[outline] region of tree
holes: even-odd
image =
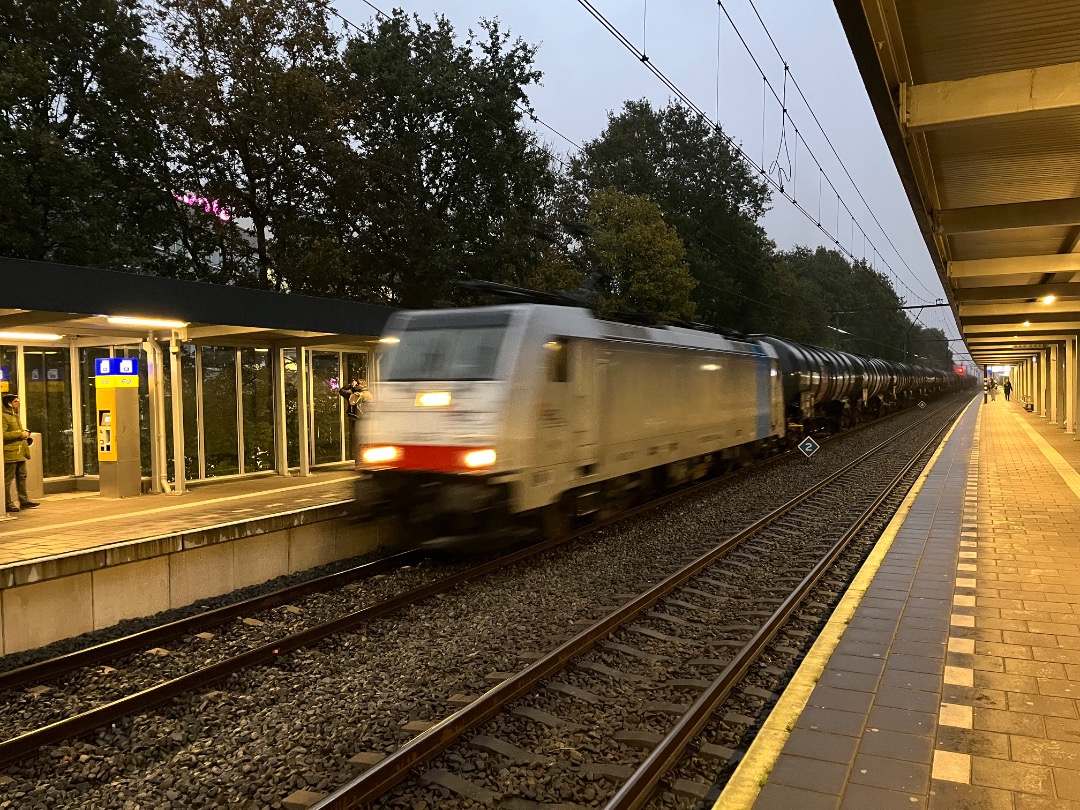
[[[56,261],[121,269],[155,268],[167,263],[159,247],[172,231],[175,203],[160,181],[164,155],[152,103],[159,68],[158,59],[144,39],[145,23],[137,0],[0,0],[0,185],[6,192],[0,215],[0,254],[28,259]]]
[[[356,243],[362,246],[367,296],[405,306],[429,306],[437,300],[469,300],[452,286],[455,279],[468,277],[519,284],[536,278],[552,241],[544,232],[555,181],[549,155],[523,123],[530,110],[525,89],[541,76],[532,65],[536,48],[509,37],[496,22],[484,21],[458,45],[452,25],[441,16],[431,25],[397,10],[391,18],[371,23],[349,42],[344,60],[358,93],[351,135],[366,169],[352,218]]]
[[[864,261],[851,262],[840,252],[820,247],[813,249],[801,246],[778,255],[779,272],[790,279],[774,300],[779,310],[769,328],[779,334],[798,340],[896,361],[907,361],[944,368],[952,366],[946,337],[939,330],[922,327],[902,308],[904,304],[886,275],[872,268]],[[922,360],[914,360],[915,353],[924,356]],[[782,313],[790,315],[785,321]]]
[[[769,333],[812,344],[831,345],[836,335],[827,329],[835,305],[827,297],[828,293],[815,283],[810,262],[806,262],[806,256],[811,255],[807,248],[800,247],[788,253],[779,252],[765,269],[763,286],[768,290],[761,303],[755,309],[756,315],[751,331]]]
[[[586,144],[581,155],[572,158],[569,173],[569,209],[581,217],[591,193],[610,186],[630,195],[647,195],[684,240],[691,273],[698,284],[693,295],[701,318],[709,323],[751,329],[759,314],[760,302],[768,299],[767,276],[772,264],[773,245],[758,222],[770,202],[768,190],[733,149],[724,134],[682,106],[673,103],[659,111],[643,100],[625,102],[621,113],[609,115],[608,125],[600,137]]]
[[[186,209],[181,243],[177,246],[199,278],[271,288],[326,294],[346,279],[350,265],[349,227],[341,215],[359,183],[359,165],[350,151],[348,124],[354,101],[340,61],[341,39],[329,26],[330,5],[324,0],[161,0],[155,15],[157,30],[169,55],[159,95],[175,191],[206,203]],[[204,210],[216,201],[223,215]]]
[[[954,368],[954,362],[949,340],[943,331],[937,328],[926,327],[914,320],[911,324],[910,331],[905,342],[905,352],[909,361],[915,364],[948,370]]]
[[[653,314],[664,318],[689,320],[695,317],[695,308],[691,296],[695,285],[686,260],[686,250],[675,229],[665,222],[658,206],[646,197],[626,195],[612,188],[595,192],[589,202],[588,235],[579,248],[586,267],[601,277],[602,283],[597,309],[600,315],[609,315],[616,312],[636,312]]]

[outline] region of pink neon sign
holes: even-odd
[[[232,216],[225,206],[220,204],[217,199],[209,200],[191,193],[179,194],[173,193],[175,199],[187,205],[194,207],[202,207],[205,212],[213,215],[223,222],[231,221]]]

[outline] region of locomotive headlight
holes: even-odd
[[[416,406],[431,407],[444,407],[449,405],[452,398],[450,392],[426,392],[417,394],[415,401]]]
[[[362,453],[362,459],[365,463],[372,464],[384,463],[397,460],[401,457],[401,449],[395,446],[372,446],[364,449]]]
[[[496,460],[496,452],[492,449],[473,450],[464,456],[464,464],[470,468],[476,468],[493,465]]]

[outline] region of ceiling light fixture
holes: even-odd
[[[183,321],[175,320],[148,318],[129,316],[104,316],[109,324],[118,325],[159,328],[179,329],[186,328],[189,324]]]
[[[1043,304],[1048,305],[1054,302],[1056,296],[1052,294],[1048,294],[1041,299]]]
[[[53,341],[62,339],[64,336],[59,334],[51,333],[20,332],[14,331],[0,331],[0,340],[33,341]]]

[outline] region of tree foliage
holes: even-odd
[[[951,367],[951,355],[943,332],[922,326],[902,308],[904,304],[885,275],[861,261],[851,262],[838,251],[819,248],[798,247],[778,254],[777,271],[786,280],[784,288],[777,288],[773,299],[778,309],[769,330],[798,340],[861,354],[946,368]]]
[[[157,98],[167,141],[173,189],[208,200],[219,200],[232,218],[224,223],[196,208],[185,212],[182,249],[197,277],[281,289],[322,292],[333,288],[347,271],[346,224],[339,215],[341,198],[354,192],[360,169],[350,158],[347,115],[353,100],[339,58],[340,38],[329,25],[330,9],[327,0],[232,0],[228,3],[199,0],[161,0],[153,14],[166,51],[167,66]]]
[[[367,170],[354,221],[371,279],[384,301],[407,306],[429,306],[434,300],[459,298],[452,281],[468,277],[522,284],[537,269],[544,251],[544,237],[536,231],[546,216],[555,182],[550,156],[523,122],[530,111],[527,88],[541,79],[533,64],[536,49],[519,39],[513,41],[497,22],[484,22],[459,43],[450,22],[439,16],[432,25],[398,11],[390,18],[368,25],[348,43],[344,60],[352,81],[363,90],[354,113],[352,134]]]
[[[157,57],[147,42],[138,0],[0,0],[0,185],[6,193],[0,212],[0,254],[14,257],[129,269],[160,267],[156,246],[170,234],[171,200],[157,184],[163,157],[151,97],[157,74]]]
[[[696,314],[691,294],[695,285],[686,260],[686,250],[676,230],[665,222],[658,206],[646,197],[627,195],[613,189],[605,189],[595,193],[590,199],[587,219],[588,235],[579,248],[585,266],[602,279],[596,308],[603,315],[619,312],[650,313],[664,318],[691,320]]]
[[[581,155],[572,159],[569,175],[567,208],[580,216],[591,194],[610,186],[630,195],[646,195],[654,201],[685,242],[690,270],[697,283],[693,296],[702,321],[747,329],[753,326],[760,304],[767,297],[766,276],[772,261],[773,245],[758,222],[769,204],[768,190],[733,149],[723,133],[675,102],[658,111],[647,101],[627,101],[619,114],[610,114],[606,129],[598,138],[586,144]]]

